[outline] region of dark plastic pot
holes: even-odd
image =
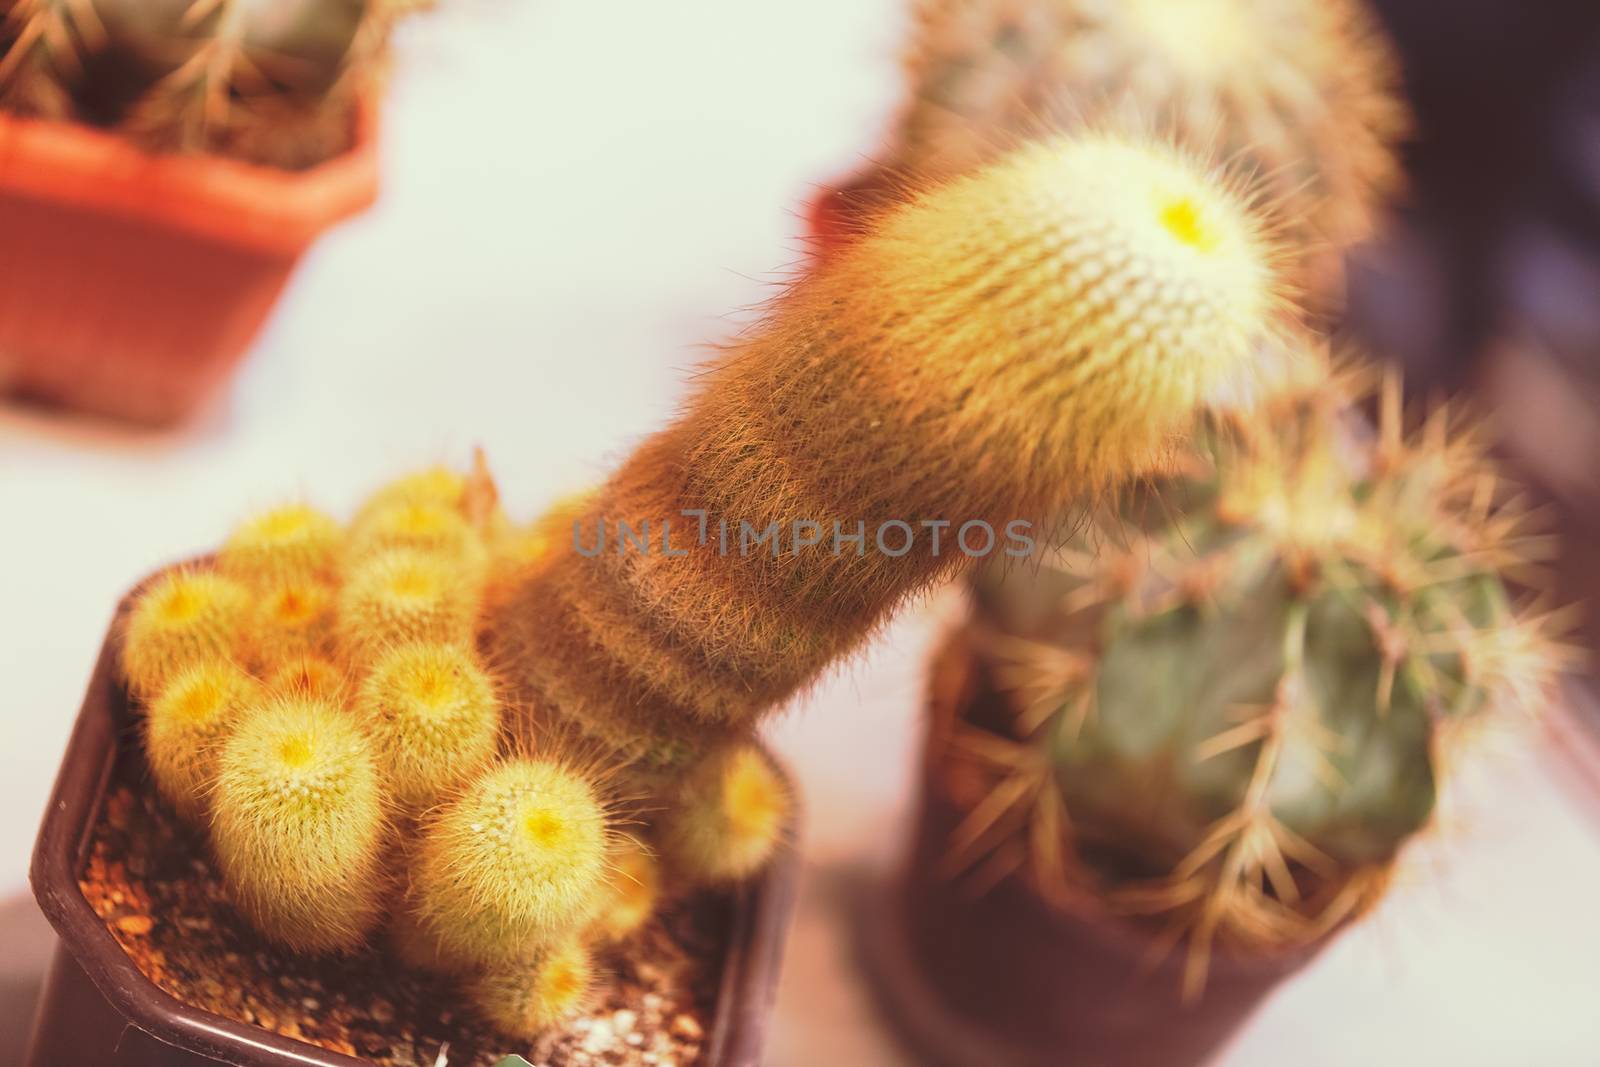
[[[151,983],[133,964],[82,895],[78,882],[119,746],[132,743],[134,718],[116,674],[119,625],[128,604],[125,600],[102,650],[66,753],[34,851],[29,877],[39,906],[60,937],[41,995],[25,1067],[199,1067],[212,1064],[256,1067],[369,1067],[369,1061],[320,1048],[186,1005]],[[784,938],[797,887],[800,861],[792,832],[762,878],[731,897],[732,929],[705,1061],[711,1067],[754,1067],[758,1064],[776,990]]]
[[[1160,955],[1151,933],[1120,918],[1048,903],[1022,878],[1012,874],[981,893],[940,870],[965,809],[951,797],[942,752],[955,715],[999,698],[969,653],[956,646],[942,654],[934,681],[933,716],[913,848],[907,869],[865,900],[860,943],[870,978],[887,1014],[924,1064],[940,1067],[1189,1067],[1209,1061],[1274,988],[1316,956],[1325,942],[1295,953],[1270,956],[1213,954],[1203,997],[1187,1004],[1181,994],[1182,950]]]

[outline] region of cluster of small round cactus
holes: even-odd
[[[1461,745],[1513,709],[1541,709],[1568,654],[1555,639],[1564,614],[1512,595],[1541,546],[1517,497],[1486,461],[1478,435],[1440,410],[1417,432],[1402,433],[1398,377],[1385,379],[1376,430],[1352,412],[1353,383],[1372,373],[1354,368],[1306,394],[1285,394],[1251,423],[1218,422],[1182,473],[1157,489],[1181,514],[1148,497],[1051,551],[1036,567],[986,570],[976,579],[974,620],[948,652],[974,661],[1006,711],[997,718],[965,710],[950,734],[949,760],[970,770],[969,818],[952,837],[958,863],[1010,849],[1051,899],[1091,899],[1126,914],[1153,917],[1189,939],[1189,989],[1196,990],[1213,946],[1263,953],[1311,943],[1378,898],[1404,846],[1430,825]]]
[[[476,626],[488,590],[501,574],[519,574],[549,548],[548,521],[523,530],[506,521],[482,463],[471,476],[437,468],[402,479],[372,496],[348,526],[305,504],[282,506],[243,522],[210,561],[173,568],[153,578],[134,599],[123,627],[122,667],[131,696],[142,705],[144,742],[153,784],[183,819],[205,830],[235,907],[266,938],[298,953],[348,952],[381,939],[407,965],[456,975],[484,1018],[515,1038],[527,1038],[583,1009],[596,982],[595,948],[628,938],[652,917],[662,896],[751,877],[761,869],[787,831],[790,797],[770,758],[751,743],[709,747],[679,788],[658,794],[647,812],[616,785],[622,770],[575,757],[560,744],[509,729],[506,691],[478,649]]]

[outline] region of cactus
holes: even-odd
[[[356,706],[376,748],[380,767],[394,799],[406,810],[417,814],[437,804],[459,785],[476,775],[495,755],[501,710],[493,683],[467,648],[449,645],[412,644],[397,647],[379,658],[362,686]]]
[[[455,562],[412,549],[396,548],[377,554],[354,568],[339,593],[337,638],[353,662],[368,663],[389,649],[410,642],[470,644],[478,603],[477,591]]]
[[[445,958],[482,965],[510,962],[535,947],[577,933],[587,921],[603,884],[608,830],[605,809],[588,777],[557,761],[524,758],[508,760],[484,773],[426,826],[413,869],[410,903],[420,924],[434,935]]]
[[[600,902],[596,908],[592,929],[600,939],[612,942],[623,940],[643,926],[655,912],[661,892],[661,872],[656,858],[646,844],[633,834],[620,833],[615,835],[608,859],[607,875]]]
[[[247,590],[236,582],[204,568],[187,567],[168,571],[153,581],[136,599],[127,618],[122,655],[123,672],[134,693],[147,697],[155,695],[183,669],[207,660],[238,660],[252,605]]]
[[[677,774],[719,737],[737,736],[863,640],[907,597],[952,572],[964,556],[951,544],[962,524],[1034,520],[1158,466],[1200,407],[1250,388],[1257,352],[1275,326],[1274,255],[1242,198],[1192,159],[1166,147],[1095,136],[1034,145],[974,176],[934,190],[880,220],[874,233],[802,280],[704,376],[704,386],[678,422],[649,441],[583,505],[575,527],[591,547],[600,529],[648,529],[652,550],[581,553],[572,548],[491,596],[483,639],[533,712],[522,720],[567,719],[605,748],[628,747],[647,773]],[[821,547],[720,552],[718,528],[724,520],[734,532],[775,528],[786,545],[796,522],[817,523]],[[827,538],[893,520],[914,527],[914,548],[900,556],[875,549],[831,551]],[[935,552],[927,523],[953,523]],[[702,541],[685,509],[699,509],[709,530]]]
[[[334,590],[329,586],[310,580],[296,580],[281,583],[264,591],[245,639],[249,658],[263,673],[272,674],[286,666],[324,657],[331,650],[334,631]]]
[[[486,551],[481,537],[458,508],[434,501],[414,500],[393,503],[368,511],[353,525],[351,552],[357,558],[364,558],[391,549],[406,548],[447,559],[459,565],[464,573],[477,574],[486,564]]]
[[[233,664],[222,660],[202,661],[179,672],[148,705],[144,723],[145,747],[151,774],[159,792],[185,820],[197,826],[205,823],[209,794],[217,777],[219,751],[222,742],[245,708],[260,699],[259,684]]]
[[[469,994],[481,1015],[508,1036],[520,1039],[531,1039],[574,1016],[583,1009],[589,999],[594,980],[594,965],[588,949],[580,941],[564,940],[537,948],[525,957],[489,969],[472,983]]]
[[[1042,889],[1061,898],[1089,893],[1120,913],[1153,916],[1189,937],[1188,991],[1197,992],[1212,948],[1267,952],[1317,939],[1376,899],[1403,847],[1430,825],[1458,743],[1510,706],[1539,706],[1564,658],[1551,636],[1558,617],[1515,606],[1505,584],[1537,545],[1526,538],[1526,518],[1479,454],[1474,433],[1451,432],[1446,412],[1409,440],[1400,431],[1397,379],[1389,379],[1377,435],[1364,433],[1340,408],[1338,388],[1286,399],[1260,424],[1222,429],[1164,496],[1187,504],[1176,521],[1140,513],[1112,520],[1095,557],[1083,535],[1032,569],[981,572],[970,643],[1012,713],[1002,725],[969,717],[957,729],[952,759],[969,760],[995,787],[955,833],[952,848],[969,862],[1003,842],[1025,842]]]
[[[386,799],[370,743],[341,708],[309,695],[276,696],[248,711],[222,750],[213,805],[212,841],[234,903],[265,936],[299,952],[320,952],[356,949],[381,915],[386,889],[381,857],[387,823]]]
[[[390,31],[404,9],[385,0],[118,0],[14,0],[0,42],[0,107],[57,119],[76,119],[113,128],[151,152],[210,152],[286,169],[302,169],[336,156],[352,144],[361,96],[382,77]]]
[[[1260,178],[1299,263],[1292,275],[1321,305],[1337,299],[1339,250],[1368,235],[1379,204],[1399,182],[1394,146],[1407,124],[1397,93],[1397,62],[1362,0],[922,0],[907,67],[910,95],[880,174],[844,208],[869,213],[893,198],[892,187],[941,180],[970,170],[1043,131],[1126,125],[1130,120],[1171,134],[1192,150],[1209,152]]]
[[[789,824],[791,803],[787,788],[763,752],[753,746],[740,743],[712,754],[686,776],[664,817],[663,849],[674,870],[694,884],[741,882],[767,864]]]
[[[305,504],[291,504],[278,507],[251,517],[234,530],[217,554],[218,570],[257,588],[330,581],[338,568],[343,545],[343,533],[336,520]]]
[[[329,703],[342,706],[350,695],[351,679],[347,670],[326,657],[311,655],[288,660],[266,676],[265,683],[268,691],[279,694],[295,694],[314,697]]]

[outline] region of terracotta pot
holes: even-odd
[[[25,1067],[189,1067],[217,1064],[253,1067],[368,1067],[368,1061],[308,1044],[183,1004],[149,981],[131,961],[83,896],[78,884],[113,766],[123,746],[135,743],[135,716],[116,677],[120,624],[129,603],[125,600],[100,654],[36,843],[29,876],[38,904],[60,938],[42,990]],[[757,1067],[778,980],[784,938],[798,883],[799,859],[792,832],[760,880],[730,896],[731,930],[714,1018],[709,1026],[706,1062],[711,1067]]]
[[[167,422],[186,414],[229,375],[256,335],[301,256],[326,229],[373,204],[379,179],[375,109],[367,105],[359,114],[355,145],[343,155],[307,171],[290,172],[212,156],[150,155],[113,133],[74,123],[48,122],[0,114],[0,324],[0,390],[142,422]]]
[[[1046,902],[1022,876],[1010,875],[982,893],[940,871],[953,833],[968,811],[952,797],[941,756],[954,716],[1000,700],[975,660],[957,641],[940,656],[934,679],[933,719],[911,856],[907,868],[869,901],[862,925],[863,957],[885,1010],[924,1063],[941,1067],[1189,1067],[1209,1061],[1274,988],[1314,958],[1322,943],[1290,955],[1250,956],[1213,953],[1204,995],[1195,1003],[1185,1003],[1181,993],[1182,952],[1159,954],[1148,930],[1113,916]]]

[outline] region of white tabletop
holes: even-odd
[[[159,562],[208,548],[249,509],[292,494],[346,509],[373,483],[413,465],[465,461],[473,444],[485,445],[512,510],[528,516],[557,493],[587,484],[671,411],[704,344],[728,336],[799,257],[799,211],[817,182],[847,171],[873,149],[896,96],[897,5],[844,0],[783,4],[728,0],[651,4],[569,0],[471,0],[411,28],[402,47],[385,130],[386,186],[379,209],[323,240],[303,267],[230,395],[183,430],[152,435],[0,406],[0,1044],[1,1067],[22,1040],[17,1010],[48,943],[26,899],[26,865],[38,819],[104,627],[120,591]],[[1398,890],[1390,907],[1341,942],[1270,1003],[1224,1060],[1231,1067],[1410,1065],[1590,1067],[1600,1062],[1600,849],[1594,824],[1539,754],[1508,749],[1500,765],[1511,784],[1443,833],[1438,872]],[[913,612],[869,654],[784,716],[778,735],[805,780],[809,866],[767,1061],[777,1067],[900,1064],[852,972],[839,872],[892,855],[901,835],[917,731],[919,672],[936,611]]]

